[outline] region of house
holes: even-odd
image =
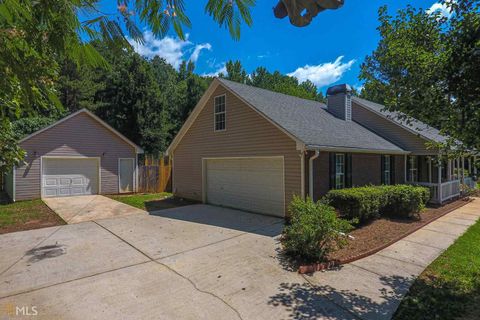
[[[26,157],[23,164],[15,167],[5,178],[5,189],[13,201],[39,198],[95,194],[110,194],[135,192],[137,183],[137,156],[143,150],[88,110],[82,109],[62,119],[57,122],[22,139],[19,144],[26,152]]]
[[[383,106],[352,96],[349,85],[341,85],[329,88],[327,105],[218,78],[211,84],[169,147],[167,152],[173,159],[172,187],[175,195],[208,203],[277,216],[285,216],[289,203],[294,195],[309,196],[316,200],[332,189],[373,184],[391,184],[414,183],[430,187],[433,195],[432,201],[441,202],[460,194],[460,180],[473,184],[473,180],[460,170],[467,162],[469,171],[473,175],[472,159],[438,162],[439,150],[428,149],[428,141],[440,142],[446,139],[439,131],[418,121],[406,122],[396,114],[385,111]]]

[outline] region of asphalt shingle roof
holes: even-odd
[[[357,123],[352,121],[347,121],[337,118],[326,110],[326,105],[319,102],[291,96],[219,78],[220,82],[247,102],[259,112],[284,129],[299,140],[309,146],[348,148],[397,151],[404,151],[399,147],[379,136]]]
[[[398,112],[394,112],[386,110],[384,105],[378,104],[368,100],[363,99],[356,97],[352,97],[352,100],[357,102],[366,108],[370,109],[375,112],[379,113],[387,117],[394,122],[401,126],[405,128],[413,131],[421,136],[426,139],[431,140],[435,142],[442,143],[446,141],[448,137],[441,134],[440,131],[420,121],[410,117],[408,118],[403,114]]]

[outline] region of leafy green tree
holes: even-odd
[[[259,67],[250,74],[247,73],[240,61],[228,61],[225,66],[228,73],[224,74],[221,73],[219,76],[234,81],[257,87],[302,98],[324,102],[325,98],[321,92],[319,92],[315,84],[308,80],[302,83],[301,83],[294,77],[282,74],[278,71],[271,73],[264,67]]]
[[[20,163],[23,159],[25,155],[25,151],[18,146],[17,142],[17,136],[13,130],[11,122],[5,120],[5,121],[0,122],[0,155],[1,153],[0,162],[0,173],[5,173],[11,171],[12,167]]]
[[[361,96],[386,105],[388,110],[400,111],[407,115],[412,116],[438,128],[453,138],[436,148],[449,148],[455,144],[457,151],[466,148],[480,148],[480,107],[480,55],[478,49],[480,45],[479,28],[480,22],[479,1],[459,0],[457,1],[443,1],[452,15],[448,18],[439,14],[426,13],[423,9],[416,9],[410,6],[397,12],[395,16],[388,15],[386,6],[379,9],[380,25],[378,29],[380,33],[380,40],[378,46],[372,54],[367,56],[361,68],[360,78],[366,82]],[[464,142],[460,146],[458,140]]]
[[[245,70],[242,65],[240,61],[236,60],[238,61],[228,61],[225,65],[225,66],[227,73],[226,75],[220,74],[221,77],[224,77],[229,80],[241,83],[248,84],[250,83],[247,72]]]
[[[22,118],[17,120],[12,123],[12,129],[16,138],[18,140],[37,131],[50,125],[57,121],[61,117],[60,114],[57,116],[48,117],[42,116],[28,117]]]
[[[378,28],[381,38],[375,51],[367,57],[361,67],[360,79],[365,81],[363,95],[367,99],[382,103],[389,109],[401,111],[440,128],[444,120],[443,116],[448,109],[448,97],[444,94],[445,85],[443,70],[447,56],[443,42],[442,27],[445,19],[439,19],[434,15],[427,15],[423,9],[415,9],[411,5],[401,10],[393,17],[388,14],[387,7],[383,6],[379,10],[380,25]]]
[[[453,13],[451,17],[448,21],[449,26],[445,42],[445,47],[448,53],[448,57],[445,64],[445,70],[446,94],[450,96],[449,115],[448,121],[444,124],[446,130],[453,133],[455,137],[461,140],[469,147],[480,149],[480,39],[480,1],[475,1],[460,0],[455,2],[445,2],[451,9]]]

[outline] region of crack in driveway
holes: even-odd
[[[171,272],[175,274],[185,280],[189,282],[195,290],[201,293],[209,295],[217,299],[229,308],[236,313],[239,319],[243,320],[243,319],[239,311],[235,309],[235,308],[222,298],[211,292],[204,290],[200,289],[191,279],[184,275],[167,265],[161,262],[156,260],[152,257],[138,248],[107,228],[103,226],[95,221],[92,221],[96,224],[120,240],[128,245],[135,250],[142,254],[152,262],[154,262],[164,267]],[[244,233],[240,235],[248,234],[247,232]],[[227,238],[223,241],[228,240]],[[214,244],[209,244],[212,245]]]

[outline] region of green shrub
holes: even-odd
[[[430,190],[424,187],[409,185],[396,185],[392,186],[381,186],[386,195],[387,201],[381,211],[382,215],[387,215],[404,218],[409,218],[418,216],[418,213],[423,210],[430,197]]]
[[[305,201],[298,197],[294,197],[289,207],[290,217],[290,224],[285,227],[282,239],[282,243],[286,253],[290,256],[302,262],[318,262],[323,260],[332,251],[345,245],[346,243],[345,233],[353,229],[349,222],[338,218],[334,208],[319,202],[315,203],[309,198]]]
[[[391,186],[373,186],[359,187],[337,190],[332,190],[326,195],[322,201],[326,204],[330,205],[339,210],[341,216],[348,219],[357,219],[361,223],[378,218],[382,215],[387,215],[399,217],[412,217],[418,214],[425,206],[430,196],[429,189],[424,187],[409,185],[393,185]]]
[[[382,207],[386,201],[386,196],[382,189],[374,186],[369,186],[365,187],[359,187],[336,190],[332,190],[325,196],[324,201],[325,203],[330,205],[339,210],[342,217],[349,219],[357,219],[361,223],[373,219],[378,218]]]

